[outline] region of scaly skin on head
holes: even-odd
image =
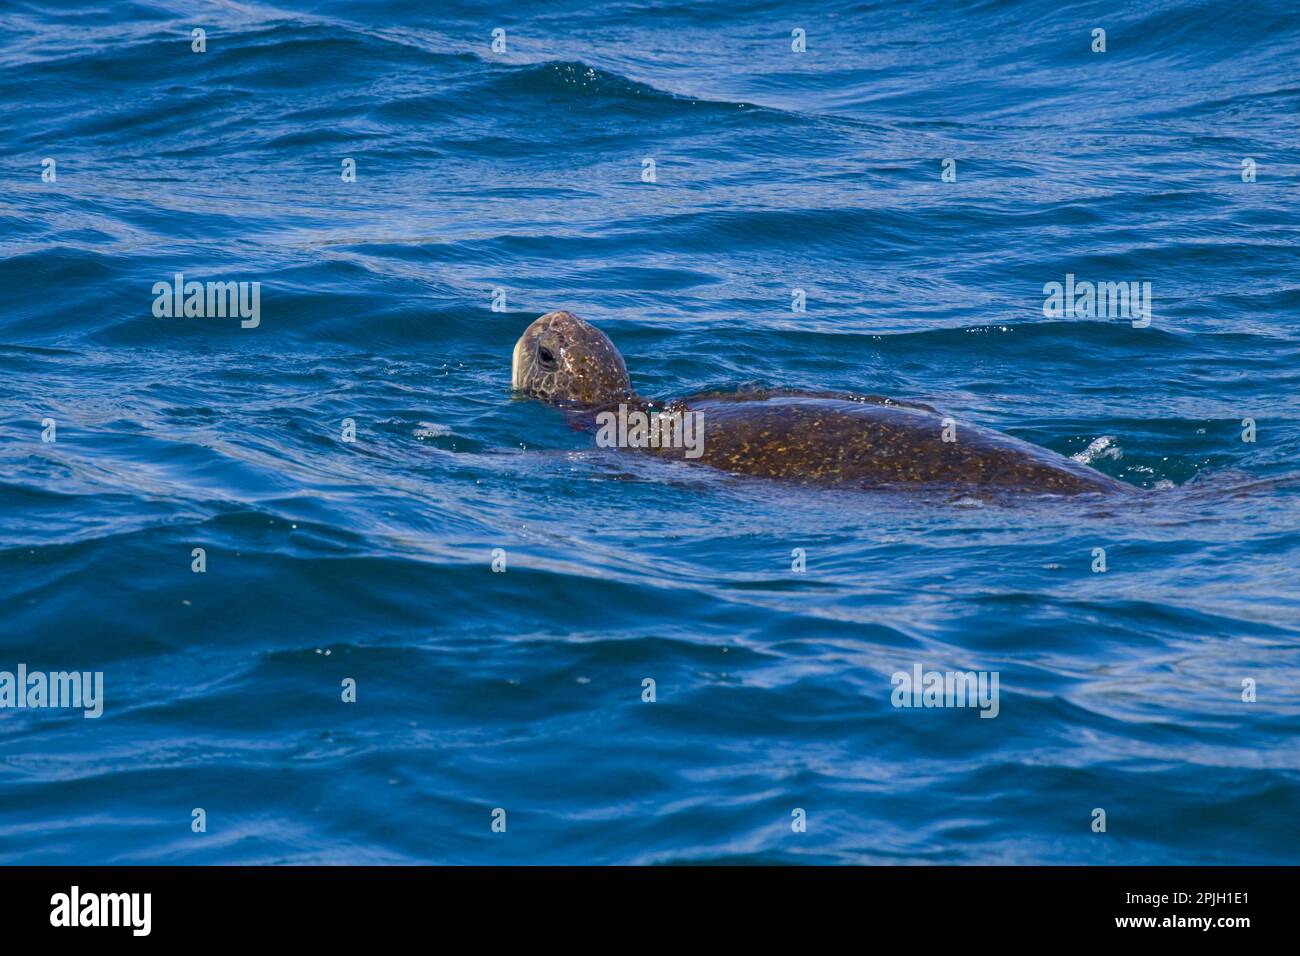
[[[592,410],[616,406],[621,402],[640,405],[642,400],[633,392],[622,356],[605,334],[569,311],[557,311],[541,316],[528,327],[515,345],[512,366],[512,386],[516,391],[550,404],[571,409]]]

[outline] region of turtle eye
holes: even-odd
[[[539,346],[537,354],[540,364],[545,368],[550,369],[554,369],[558,367],[558,362],[556,356],[551,350],[544,346]]]

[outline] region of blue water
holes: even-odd
[[[1300,853],[1300,215],[1300,15],[1292,4],[979,2],[593,4],[571,0],[531,4],[321,3],[5,3],[0,28],[0,669],[103,671],[105,712],[0,709],[0,861],[7,863],[445,862],[1289,863]],[[612,336],[641,394],[664,398],[747,383],[874,392],[919,401],[1072,456],[1146,490],[1132,500],[997,503],[781,487],[598,447],[549,408],[509,398],[510,348],[530,320],[553,308],[576,311]],[[894,708],[891,675],[915,667],[998,672],[1001,711]],[[1044,285],[1065,278],[1152,283],[1152,322],[1044,315]],[[260,320],[155,317],[153,285],[188,279],[261,283]]]

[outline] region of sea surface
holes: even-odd
[[[0,4],[0,670],[102,672],[104,711],[0,708],[0,863],[159,863],[1297,863],[1300,847],[1300,13],[1293,2],[732,2],[50,3]],[[1049,447],[1143,489],[1130,499],[981,499],[814,489],[753,481],[597,446],[550,408],[510,397],[510,350],[529,321],[555,308],[579,313],[611,335],[642,394],[662,398],[746,385],[885,393]],[[997,673],[999,709],[894,707],[895,674],[915,669]],[[236,317],[156,315],[156,284],[183,280],[260,283],[256,325]],[[1047,314],[1045,285],[1073,281],[1151,283],[1150,319]]]

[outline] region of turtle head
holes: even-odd
[[[529,325],[514,346],[512,368],[512,386],[517,392],[553,405],[584,408],[607,406],[634,396],[622,356],[604,333],[571,312],[557,311],[542,316]]]

